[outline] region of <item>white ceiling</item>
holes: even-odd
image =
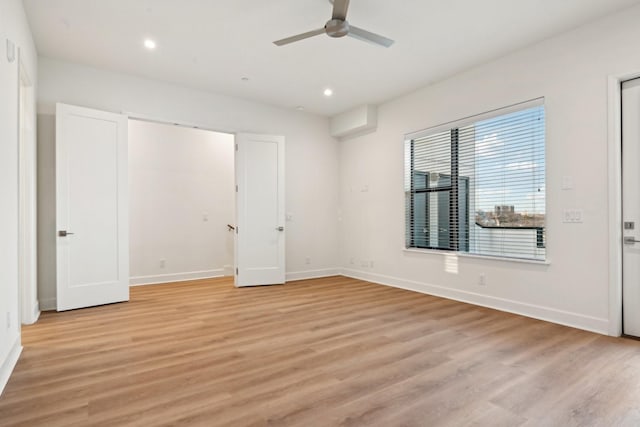
[[[71,61],[289,108],[303,106],[309,112],[332,115],[366,103],[380,103],[489,60],[639,2],[632,0],[352,0],[348,16],[352,24],[396,40],[388,50],[350,38],[333,39],[323,35],[281,47],[273,46],[272,41],[321,27],[329,19],[332,5],[326,0],[23,0],[39,53],[43,56]],[[158,47],[154,52],[145,50],[142,44],[146,36],[156,40]],[[326,98],[321,94],[326,87],[334,88],[334,97]]]

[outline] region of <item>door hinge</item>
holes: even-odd
[[[238,144],[235,144],[235,151],[238,151]]]
[[[238,234],[239,227],[236,225],[235,230],[236,234]]]
[[[236,268],[236,275],[238,275],[238,268]]]
[[[236,185],[235,188],[236,192],[238,192],[238,185]]]

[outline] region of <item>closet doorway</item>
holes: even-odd
[[[233,275],[234,257],[234,235],[232,227],[235,223],[234,135],[189,127],[134,119],[128,121],[129,149],[129,181],[130,275],[132,285],[152,284]]]

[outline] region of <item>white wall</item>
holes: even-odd
[[[607,79],[609,75],[640,70],[640,57],[637,53],[640,36],[640,7],[635,7],[494,61],[379,106],[378,132],[340,143],[341,203],[343,213],[340,240],[342,262],[349,275],[525,314],[604,333],[608,332],[609,303],[608,256]],[[404,251],[403,135],[423,129],[539,97],[545,97],[547,120],[547,256],[550,265],[541,265]],[[584,209],[584,224],[566,224],[562,222],[563,209]],[[573,176],[574,189],[561,190],[562,176]],[[480,273],[486,274],[487,287],[478,286]]]
[[[6,39],[12,40],[19,49],[22,61],[31,80],[35,82],[37,78],[37,55],[24,12],[21,0],[3,0],[0,4],[0,193],[0,273],[0,393],[4,387],[20,351],[20,330],[18,312],[18,211],[18,130],[19,82],[18,59],[9,64],[5,51]]]
[[[328,119],[310,114],[278,108],[230,97],[223,96],[164,83],[40,57],[39,64],[38,118],[39,122],[39,170],[53,178],[52,138],[54,134],[52,116],[55,110],[55,103],[59,102],[116,112],[124,111],[165,121],[199,125],[200,127],[228,132],[247,132],[284,135],[286,139],[286,211],[292,214],[292,220],[286,224],[286,267],[288,280],[337,273],[338,259],[336,252],[338,245],[338,177],[337,142],[328,135]],[[55,301],[55,263],[50,263],[39,270],[39,286],[40,304],[42,308],[53,308]],[[51,197],[41,192],[39,198],[40,222],[48,227],[40,231],[48,236],[55,232],[55,212]],[[49,241],[49,246],[41,246],[39,256],[49,259],[53,248]],[[304,261],[307,256],[311,259],[309,265]]]
[[[129,183],[130,205],[130,271],[132,284],[144,284],[220,276],[224,275],[225,265],[230,275],[233,262],[233,234],[228,231],[227,224],[235,224],[234,157],[234,135],[136,120],[129,120]]]

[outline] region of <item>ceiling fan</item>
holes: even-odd
[[[345,36],[349,36],[363,41],[368,42],[385,47],[390,47],[395,41],[382,36],[351,25],[349,23],[346,18],[349,5],[349,0],[330,0],[333,4],[332,18],[322,28],[282,39],[274,42],[275,45],[280,46],[284,45],[325,33],[331,37],[337,38]]]

